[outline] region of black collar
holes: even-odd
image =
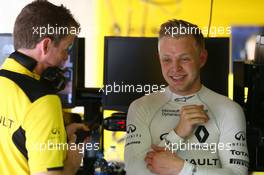
[[[32,72],[35,67],[36,67],[37,63],[37,61],[31,57],[28,56],[20,52],[16,51],[14,52],[11,54],[10,54],[9,58],[13,58],[15,60],[30,71]]]

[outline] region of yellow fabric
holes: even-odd
[[[66,150],[61,147],[55,147],[54,143],[65,145],[66,141],[66,134],[63,121],[62,110],[61,103],[57,95],[46,95],[41,97],[32,103],[31,102],[23,91],[12,81],[4,77],[0,77],[0,137],[1,135],[0,144],[0,155],[1,159],[0,166],[0,175],[27,175],[39,172],[45,172],[53,168],[63,167],[63,162],[66,156]],[[28,152],[28,161],[16,146],[11,138],[20,127],[25,130],[26,142],[26,148]],[[38,75],[31,72],[12,59],[8,58],[4,63],[2,69],[10,70],[11,71],[24,74],[39,80]]]
[[[22,74],[24,74],[30,77],[34,78],[38,80],[40,79],[40,76],[37,74],[30,71],[17,62],[13,59],[7,58],[4,63],[2,67],[2,69],[8,70]]]

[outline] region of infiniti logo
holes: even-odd
[[[165,133],[161,135],[160,136],[160,140],[164,140],[165,138],[168,134],[169,133]]]
[[[127,131],[128,135],[130,133],[132,133],[136,131],[136,126],[132,124],[128,124],[130,125],[127,125]]]
[[[185,97],[175,98],[174,101],[177,102],[185,102],[195,96],[193,95],[191,96]]]
[[[246,139],[246,133],[243,131],[239,131],[235,136],[236,139],[240,141],[245,141]]]
[[[51,132],[52,134],[57,135],[55,134],[60,134],[60,132],[57,128],[53,128]]]

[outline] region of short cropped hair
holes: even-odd
[[[69,33],[69,29],[73,29],[75,28],[77,32],[73,35],[77,35],[79,32],[80,26],[78,22],[74,18],[71,13],[67,8],[62,5],[61,6],[57,6],[51,3],[46,0],[36,0],[31,3],[25,6],[17,17],[15,23],[13,32],[14,42],[14,47],[16,50],[21,48],[30,49],[35,48],[36,44],[43,40],[44,38],[49,37],[54,43],[56,47],[62,39],[69,35],[72,35],[72,33]],[[68,29],[63,32],[54,30],[60,27],[66,29]],[[47,27],[54,28],[51,30],[49,32]],[[40,36],[40,28],[44,29],[41,34]]]
[[[203,50],[205,47],[204,41],[204,37],[201,31],[198,26],[189,22],[183,20],[171,19],[173,20],[169,20],[161,25],[160,28],[159,35],[159,39],[163,38],[164,37],[172,37],[177,38],[187,36],[191,36],[195,39],[196,43],[200,50]]]

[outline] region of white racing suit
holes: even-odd
[[[196,94],[185,96],[180,96],[172,93],[168,87],[162,92],[158,92],[139,98],[132,103],[129,108],[127,120],[127,132],[125,148],[125,164],[127,175],[148,175],[152,174],[146,167],[144,160],[146,153],[151,150],[151,144],[153,144],[167,148],[171,148],[173,152],[186,161],[179,175],[234,175],[244,175],[248,174],[248,154],[246,140],[246,126],[244,114],[240,106],[236,103],[226,97],[216,93],[203,86]],[[196,126],[192,134],[184,140],[175,133],[174,129],[179,121],[181,107],[187,105],[195,105],[203,105],[209,119],[207,123]]]

